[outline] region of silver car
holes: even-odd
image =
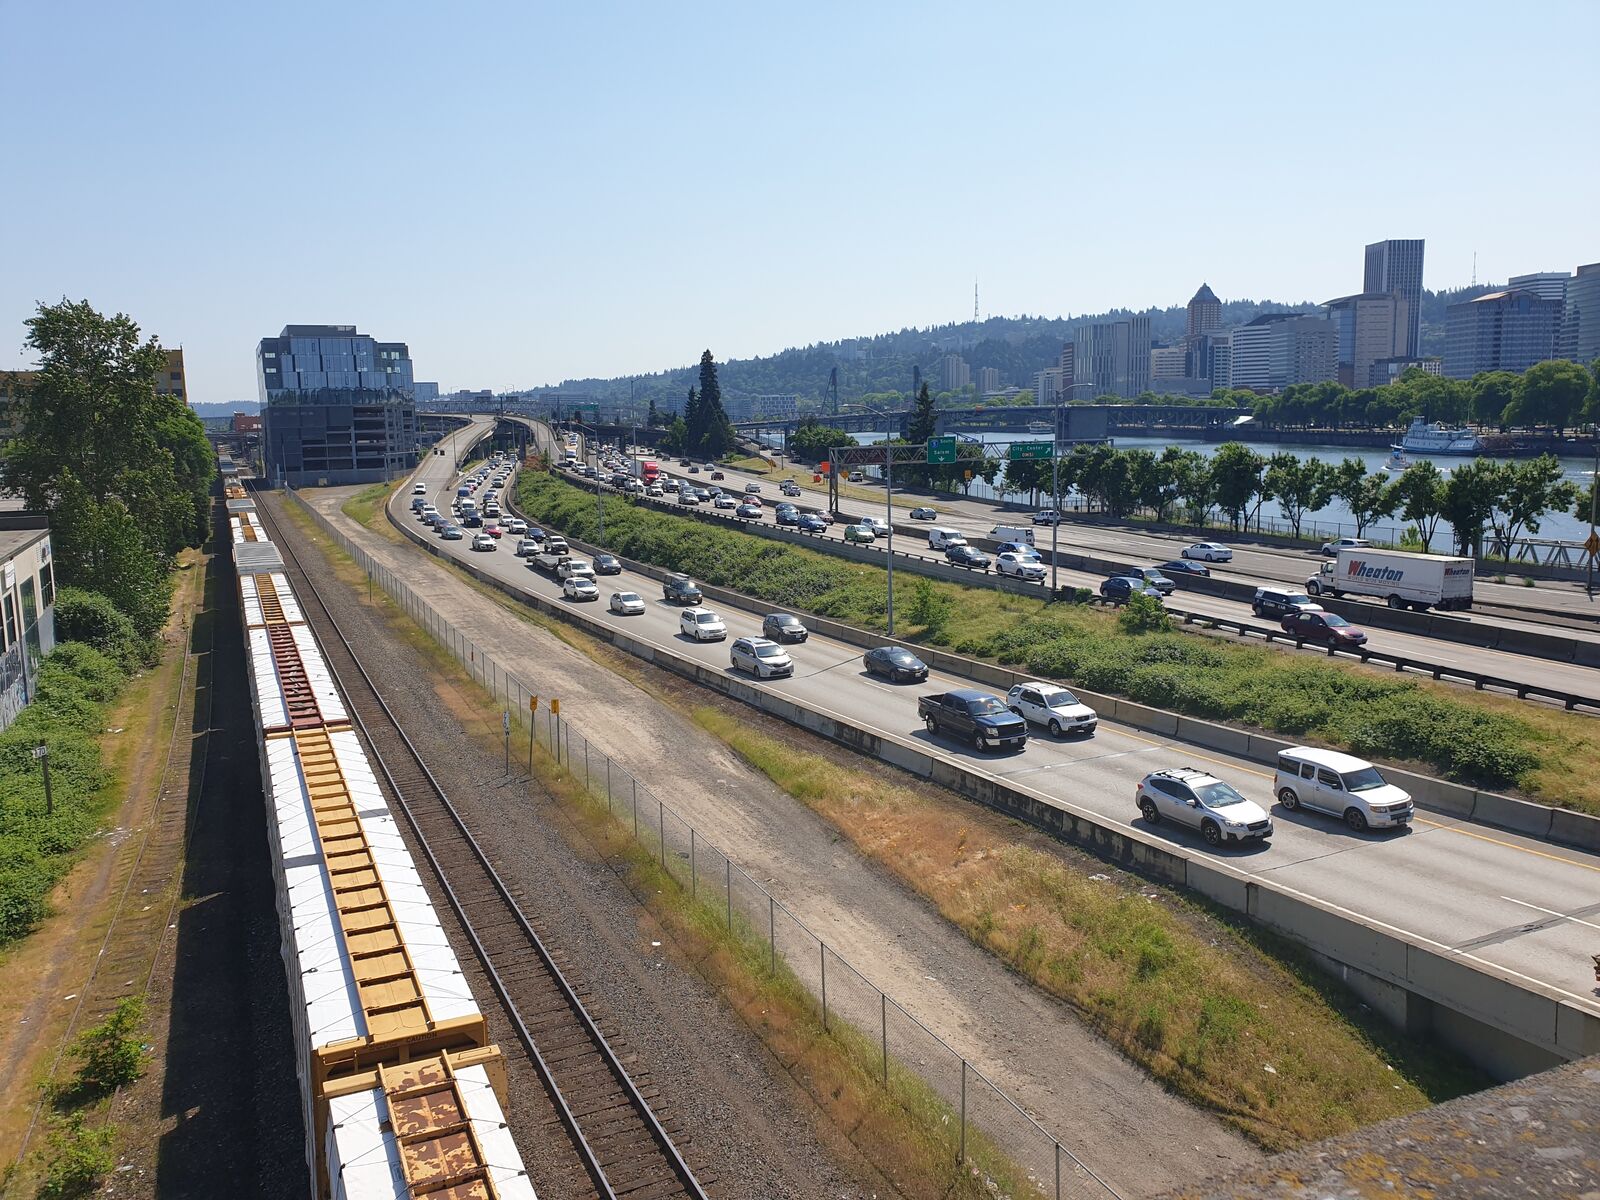
[[[743,637],[735,640],[730,651],[731,666],[762,679],[792,676],[794,669],[793,661],[786,651],[776,643],[765,638]]]
[[[614,592],[610,597],[608,605],[611,612],[623,615],[638,615],[645,612],[645,602],[636,592]]]
[[[1191,768],[1175,768],[1151,772],[1140,781],[1136,794],[1136,803],[1145,820],[1153,825],[1168,821],[1199,830],[1208,844],[1214,846],[1257,839],[1264,841],[1272,836],[1272,819],[1260,806],[1249,800],[1230,785],[1203,771]]]

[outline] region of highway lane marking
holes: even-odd
[[[1568,865],[1600,873],[1600,865],[1588,863],[1579,860],[1517,844],[1467,829],[1458,824],[1451,824],[1433,821],[1415,815],[1413,819],[1416,823],[1483,841]]]
[[[1502,895],[1500,899],[1525,907],[1596,930],[1600,930],[1600,924],[1596,924],[1565,913],[1550,909],[1511,897]],[[1577,910],[1590,914],[1600,910],[1600,905],[1593,905],[1583,909]]]
[[[1003,778],[1017,778],[1047,771],[1058,770],[1064,767],[1075,767],[1087,764],[1139,754],[1149,753],[1153,749],[1159,749],[1159,746],[1146,746],[1131,750],[1112,752],[1081,758],[1070,758],[1054,763],[1041,766],[1024,768],[1013,771],[1002,772],[997,770],[992,773]]]

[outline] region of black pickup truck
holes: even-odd
[[[945,693],[919,697],[918,709],[930,734],[943,734],[969,742],[980,751],[992,748],[1021,749],[1027,741],[1027,724],[1007,707],[1005,702],[996,696],[973,689],[962,689]]]

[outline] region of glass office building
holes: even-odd
[[[412,361],[405,343],[382,343],[350,326],[290,325],[278,337],[261,339],[256,352],[258,389],[262,405],[262,454],[265,473],[272,485],[325,486],[386,481],[406,472],[415,462],[418,444]]]

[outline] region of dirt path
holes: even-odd
[[[1023,982],[939,917],[929,906],[856,854],[830,825],[737,760],[720,742],[642,690],[544,629],[531,625],[431,559],[362,527],[339,512],[349,490],[332,490],[305,497],[417,590],[431,598],[468,638],[495,647],[501,662],[543,694],[561,696],[563,711],[596,745],[628,765],[861,971],[1003,1087],[1082,1158],[1128,1196],[1153,1195],[1221,1167],[1259,1162],[1260,1152],[1212,1116],[1171,1095],[1089,1030],[1072,1011]],[[691,685],[662,674],[663,686],[679,691]],[[974,820],[999,819],[975,808]]]

